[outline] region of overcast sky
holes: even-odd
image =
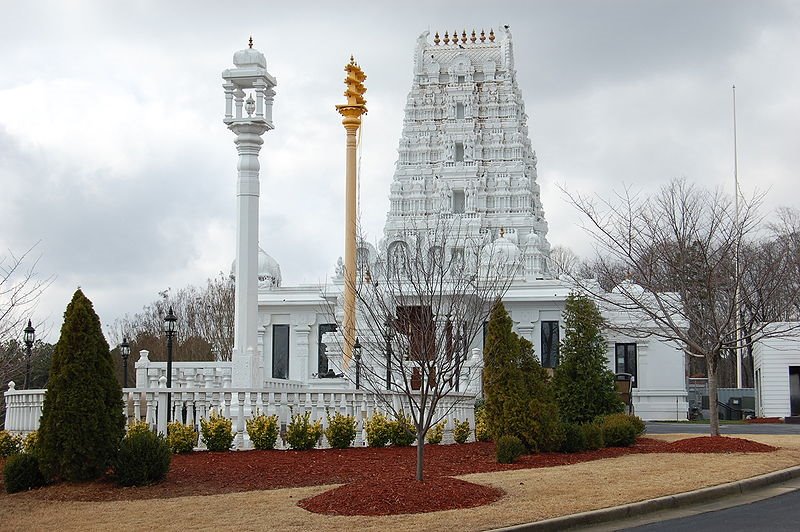
[[[800,207],[797,173],[800,162],[800,2],[553,1],[549,2],[254,2],[0,1],[0,21],[0,250],[24,251],[36,243],[39,273],[57,276],[40,303],[35,321],[48,321],[55,342],[63,311],[77,285],[82,287],[106,325],[154,300],[161,290],[200,283],[229,267],[234,256],[236,155],[232,134],[223,126],[224,98],[220,75],[251,34],[278,82],[274,111],[276,129],[266,134],[261,156],[260,244],[281,264],[284,285],[324,281],[343,252],[344,132],[334,105],[343,101],[343,67],[352,52],[368,75],[361,178],[362,223],[374,241],[381,235],[407,94],[412,80],[412,52],[420,32],[512,26],[518,81],[526,103],[551,244],[566,245],[585,255],[592,250],[558,187],[607,196],[627,184],[649,191],[675,177],[733,190],[733,162],[731,84],[737,85],[740,178],[744,191],[768,190],[766,210],[781,206]]]

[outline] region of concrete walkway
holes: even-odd
[[[585,530],[599,531],[618,530],[658,521],[744,504],[774,496],[793,489],[800,489],[800,465],[791,468],[721,485],[629,504],[499,529],[503,531],[538,531]]]

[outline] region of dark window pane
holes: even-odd
[[[617,343],[615,346],[615,359],[616,373],[627,373],[633,375],[633,387],[638,387],[637,360],[637,343]]]
[[[541,348],[542,366],[548,368],[554,368],[558,366],[559,344],[560,340],[559,335],[559,321],[543,321],[541,324]]]
[[[288,379],[289,369],[289,325],[273,325],[273,332],[272,353],[273,357],[272,366],[272,378]]]
[[[318,334],[318,373],[322,374],[327,372],[329,368],[327,353],[327,347],[323,342],[323,334],[330,332],[335,332],[337,328],[336,324],[320,324]]]

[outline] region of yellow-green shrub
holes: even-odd
[[[384,447],[389,443],[391,434],[391,423],[389,419],[380,412],[375,412],[372,417],[367,420],[365,424],[367,443],[369,447]]]
[[[182,423],[177,420],[168,424],[167,431],[167,443],[171,453],[176,454],[192,452],[198,441],[198,434],[194,427]]]
[[[440,444],[443,438],[444,431],[446,427],[446,420],[443,420],[437,424],[433,427],[429,428],[426,436],[426,440],[428,444]]]
[[[475,410],[475,437],[477,441],[487,442],[491,440],[491,436],[486,418],[487,414],[485,409]]]
[[[461,444],[466,443],[469,437],[470,433],[470,425],[469,420],[460,421],[455,419],[454,426],[454,430],[453,434],[455,442]]]
[[[232,430],[232,421],[212,411],[211,416],[207,419],[201,419],[201,426],[202,440],[210,451],[229,451],[234,437]]]
[[[3,430],[0,433],[0,457],[8,457],[20,452],[21,444],[20,437],[13,434],[7,431]]]
[[[127,426],[127,430],[126,434],[128,435],[142,433],[151,431],[151,427],[146,421],[138,420],[139,421],[134,421]]]
[[[26,435],[22,441],[22,451],[29,454],[36,454],[39,438],[38,431],[32,431]]]
[[[285,440],[292,449],[299,450],[306,450],[314,448],[321,437],[323,433],[323,428],[320,420],[313,422],[310,421],[310,412],[306,411],[304,414],[293,414],[290,422],[287,427]]]
[[[340,449],[349,447],[355,439],[357,430],[357,424],[354,416],[346,415],[336,412],[333,417],[327,415],[328,426],[324,432],[331,447]]]
[[[416,430],[410,417],[401,411],[390,424],[390,440],[393,446],[410,446],[416,439]]]
[[[274,449],[279,433],[279,419],[277,415],[268,416],[259,413],[252,418],[246,421],[246,429],[252,443],[257,450],[267,450]]]

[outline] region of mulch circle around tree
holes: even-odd
[[[503,495],[499,490],[452,478],[463,474],[559,466],[626,455],[647,453],[766,452],[776,448],[739,438],[719,437],[699,437],[672,443],[648,438],[639,438],[634,446],[627,448],[609,448],[572,454],[540,453],[522,456],[514,465],[496,463],[494,444],[481,442],[459,445],[428,445],[425,449],[425,481],[421,484],[415,481],[416,448],[384,448],[318,449],[307,451],[265,451],[197,452],[174,456],[166,480],[156,485],[134,488],[120,488],[110,478],[84,483],[59,483],[23,494],[10,495],[48,500],[99,501],[152,499],[335,484],[343,485],[301,502],[302,507],[314,512],[344,515],[381,515],[424,512],[479,506],[496,500]],[[0,490],[5,490],[0,479]]]
[[[784,419],[779,417],[760,417],[758,418],[752,418],[744,420],[744,423],[749,424],[779,424],[784,423]]]

